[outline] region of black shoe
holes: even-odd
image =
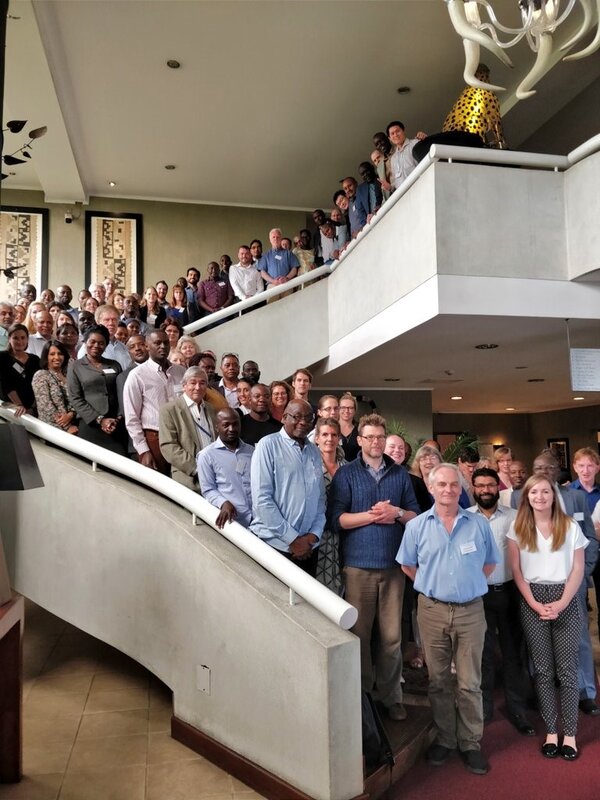
[[[440,766],[446,762],[453,752],[453,750],[442,745],[434,743],[427,750],[425,755],[427,763],[433,766]]]
[[[600,708],[598,707],[593,699],[585,698],[580,700],[579,705],[579,709],[584,713],[588,715],[595,716],[600,715]]]
[[[461,756],[467,770],[474,774],[483,775],[487,773],[489,769],[489,765],[483,753],[479,750],[468,750],[466,751],[461,751]]]
[[[516,715],[510,719],[512,723],[519,733],[525,736],[535,736],[536,734],[535,730],[529,721],[525,716],[521,715]]]
[[[573,761],[577,759],[579,754],[578,750],[568,745],[563,744],[560,749],[560,756],[564,759],[568,761]]]
[[[559,755],[559,748],[558,744],[548,742],[542,745],[541,750],[542,755],[547,758],[554,759]]]

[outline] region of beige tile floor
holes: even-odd
[[[23,723],[24,727],[23,779],[20,784],[0,785],[0,800],[260,800],[260,795],[170,737],[171,691],[138,664],[121,653],[66,623],[27,600],[24,651]]]

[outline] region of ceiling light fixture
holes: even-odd
[[[178,61],[174,59],[168,59],[166,63],[169,68],[172,69],[178,69],[181,67],[181,63]]]
[[[401,379],[397,377],[386,377],[385,379],[384,377],[384,382],[399,382]]]
[[[397,90],[398,95],[399,94],[406,94],[410,93],[411,89],[409,86],[400,86]]]
[[[572,400],[576,401],[580,401],[585,400],[585,397],[581,396],[576,396],[572,398],[574,399]]]
[[[453,396],[452,395],[451,400],[455,401],[459,401],[463,399],[463,397],[461,396]]]
[[[596,33],[589,45],[578,52],[564,57],[565,61],[581,59],[594,53],[600,48],[600,22],[592,7],[599,4],[590,0],[514,0],[521,13],[521,26],[515,28],[507,27],[498,21],[490,0],[445,0],[450,18],[455,30],[463,40],[465,55],[464,79],[471,87],[493,91],[505,91],[504,87],[492,85],[479,80],[475,76],[480,59],[480,47],[486,48],[508,67],[514,67],[505,51],[525,38],[530,48],[536,55],[535,64],[516,89],[517,99],[526,99],[535,94],[533,87],[544,75],[554,59],[552,34],[567,19],[577,2],[582,7],[583,19],[575,33],[559,49],[564,52],[579,42],[596,27]],[[500,41],[499,33],[512,37],[506,41]],[[481,21],[480,6],[486,17],[485,22]]]
[[[545,382],[545,379],[541,378],[532,378],[527,380],[529,381],[527,382],[534,383],[540,383]]]
[[[176,169],[176,166],[172,164],[168,164],[163,167],[167,170],[171,171]]]
[[[505,411],[515,411],[515,407],[507,407],[506,406]]]
[[[527,366],[516,366],[515,369],[520,370],[526,369],[529,367]]]
[[[496,349],[500,346],[498,344],[490,343],[483,343],[478,345],[477,346],[476,344],[475,349],[484,350],[491,350]]]
[[[115,187],[117,185],[116,182],[111,180],[112,181],[108,181],[108,185],[111,187]]]

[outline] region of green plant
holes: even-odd
[[[463,432],[457,436],[454,442],[448,446],[442,455],[443,461],[447,463],[457,463],[458,455],[462,450],[467,449],[478,450],[479,444],[478,436],[469,432]]]

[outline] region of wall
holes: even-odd
[[[574,279],[581,277],[584,281],[593,278],[598,281],[598,273],[594,276],[586,274],[600,269],[600,233],[598,223],[600,212],[600,200],[597,189],[600,179],[600,153],[596,153],[571,167],[565,174],[565,198],[567,242],[569,261],[569,278]]]
[[[86,462],[34,441],[34,449],[46,487],[2,496],[2,535],[14,588],[51,612],[139,661],[173,690],[175,715],[318,800],[346,800],[362,793],[359,642],[354,635],[337,627],[304,601],[290,606],[287,587],[207,525],[193,526],[188,512],[140,485],[102,471],[94,473]],[[204,693],[197,684],[199,665],[210,666],[210,693]],[[78,513],[65,525],[65,511]]]
[[[144,240],[144,286],[165,278],[170,285],[191,266],[198,266],[204,275],[207,263],[212,260],[218,260],[223,253],[228,253],[236,263],[238,246],[255,238],[261,239],[264,249],[268,248],[268,232],[273,227],[281,227],[284,233],[291,237],[307,224],[306,213],[300,212],[146,201],[125,199],[91,197],[89,206],[84,207],[80,218],[68,226],[64,221],[64,213],[73,206],[44,203],[42,192],[3,190],[2,205],[46,208],[50,209],[49,286],[53,288],[65,282],[71,285],[74,291],[83,288],[85,248],[85,210],[102,211],[117,213],[139,213],[143,215]]]
[[[535,456],[546,446],[548,438],[565,438],[569,440],[570,458],[578,448],[587,447],[598,448],[597,432],[600,428],[600,406],[589,406],[563,410],[530,414],[508,414],[504,415],[484,414],[434,414],[433,419],[433,429],[436,434],[440,433],[468,431],[476,434],[483,443],[502,443],[513,448],[515,455],[530,464]]]

